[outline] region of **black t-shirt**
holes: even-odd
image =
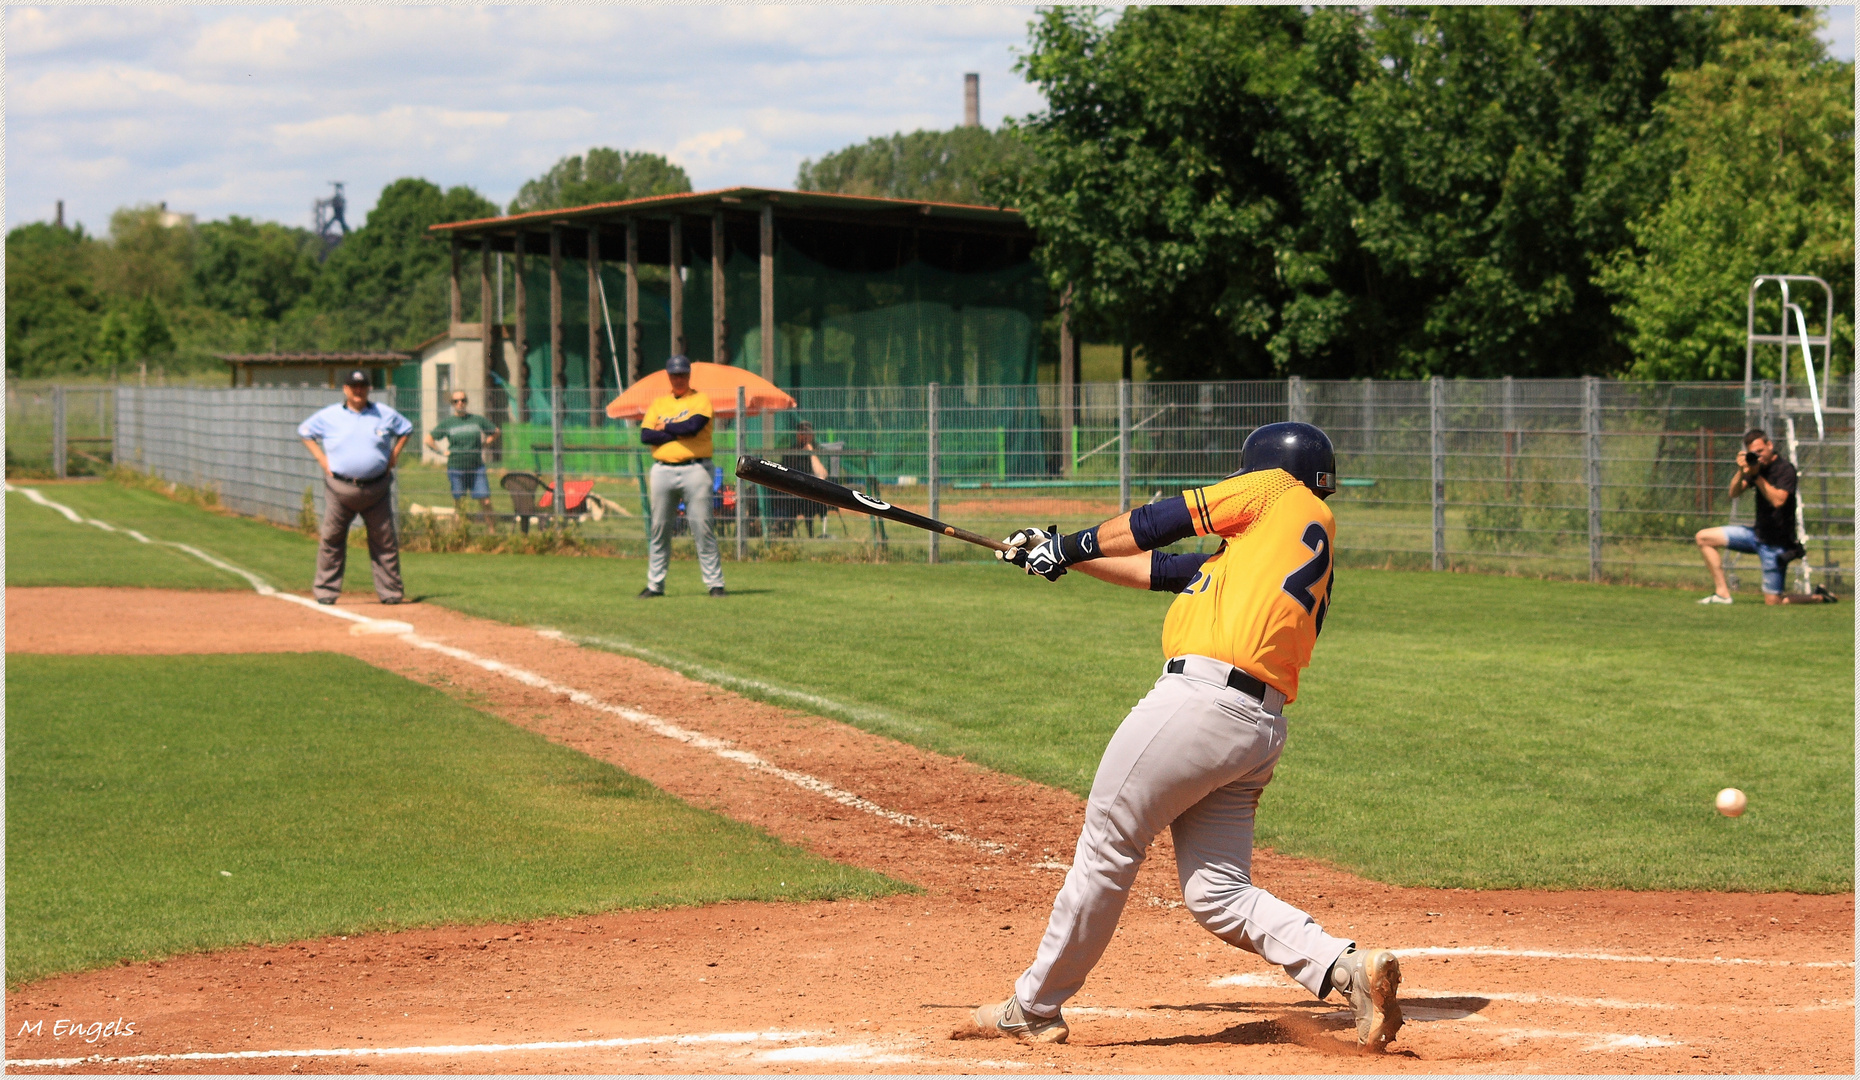
[[[1755,518],[1754,531],[1759,542],[1767,546],[1790,548],[1797,546],[1796,519],[1796,506],[1798,482],[1796,468],[1785,459],[1776,456],[1768,465],[1761,468],[1758,475],[1772,486],[1787,492],[1787,497],[1780,507],[1773,507],[1753,481],[1751,486],[1755,495]]]

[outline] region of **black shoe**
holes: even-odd
[[[709,588],[708,595],[711,597],[723,597],[727,595],[725,588],[722,586],[717,586]]]
[[[320,597],[315,600],[320,605],[329,606],[337,603],[336,598],[322,598]]]
[[[643,599],[663,597],[665,595],[663,591],[646,588],[637,594],[636,598]]]
[[[1836,595],[1829,591],[1825,586],[1817,584],[1813,588],[1813,594],[1821,598],[1822,603],[1838,603],[1839,599]]]
[[[386,598],[379,600],[381,604],[390,606],[394,605],[398,605],[402,603],[402,598]]]

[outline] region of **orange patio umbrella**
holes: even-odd
[[[692,361],[691,386],[709,396],[716,419],[735,417],[737,387],[744,388],[747,415],[754,416],[767,412],[794,409],[798,404],[796,400],[766,380],[742,368],[707,362]],[[605,411],[609,418],[640,420],[652,401],[671,392],[669,378],[664,371],[658,371],[641,379],[608,404]]]

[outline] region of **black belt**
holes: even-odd
[[[670,462],[658,461],[654,464],[665,464],[669,466],[692,465],[707,465],[713,460],[709,457],[699,457],[697,458],[692,458],[677,462]]]
[[[1237,667],[1232,667],[1226,681],[1229,687],[1256,699],[1263,701],[1267,688],[1263,682]],[[1166,662],[1166,672],[1173,674],[1182,674],[1185,669],[1185,661],[1180,658]]]
[[[330,476],[334,479],[359,486],[374,483],[389,475],[385,472],[366,479],[355,478],[331,472]]]

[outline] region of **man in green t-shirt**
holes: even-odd
[[[460,505],[466,498],[476,498],[480,503],[484,519],[488,524],[492,507],[482,451],[493,444],[498,434],[498,428],[484,417],[470,414],[468,410],[468,395],[463,391],[454,391],[451,396],[452,415],[444,419],[425,435],[426,447],[438,451],[437,439],[447,442],[447,471],[454,503]]]

